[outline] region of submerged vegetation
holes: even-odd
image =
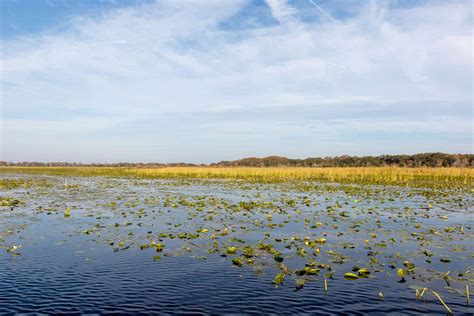
[[[220,268],[219,273],[230,274],[235,270],[252,272],[263,279],[256,287],[292,288],[296,291],[291,300],[305,297],[304,290],[311,289],[311,295],[341,298],[348,293],[343,290],[348,287],[365,294],[368,300],[379,299],[381,304],[391,304],[402,314],[402,304],[409,304],[412,311],[463,313],[471,312],[469,288],[474,287],[474,225],[473,170],[462,168],[239,168],[185,167],[169,168],[5,167],[0,169],[0,246],[5,252],[0,259],[28,260],[28,253],[36,251],[39,242],[50,251],[48,240],[64,239],[65,246],[76,247],[68,239],[84,244],[98,244],[114,264],[115,255],[143,258],[143,262],[150,262],[159,274],[161,268],[173,271],[169,258],[197,261],[202,269],[211,269],[223,259],[227,268]],[[95,256],[86,253],[88,264],[94,264]],[[51,230],[48,225],[57,223],[61,230]],[[223,286],[216,275],[215,287]]]

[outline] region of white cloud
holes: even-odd
[[[296,9],[289,5],[288,4],[286,0],[265,0],[266,3],[269,7],[274,18],[281,23],[294,22],[296,21]]]
[[[40,159],[44,156],[19,158],[27,154],[28,150],[13,145],[19,137],[23,138],[25,147],[41,146],[57,155],[57,160],[74,158],[61,152],[60,148],[67,140],[53,135],[61,134],[80,139],[84,126],[98,134],[110,135],[120,130],[123,122],[150,121],[154,127],[153,134],[179,135],[180,117],[209,112],[225,113],[232,110],[244,111],[255,108],[275,109],[306,106],[310,118],[312,109],[330,107],[343,114],[347,109],[369,105],[390,108],[401,103],[415,104],[426,111],[427,124],[435,124],[430,133],[462,134],[466,122],[454,117],[458,107],[463,111],[472,103],[472,13],[469,2],[441,3],[408,8],[394,8],[369,4],[352,17],[335,23],[330,19],[304,21],[298,18],[298,10],[285,1],[267,0],[272,16],[280,23],[240,29],[224,28],[223,24],[247,7],[248,1],[174,1],[168,0],[109,12],[97,18],[77,17],[70,21],[70,27],[59,33],[49,33],[4,41],[1,62],[3,78],[1,91],[2,109],[2,159]],[[388,118],[377,129],[391,131],[419,131],[408,113],[404,117]],[[193,153],[183,150],[171,156],[164,152],[159,153],[178,160],[193,161]],[[309,130],[312,123],[309,119],[297,129],[290,124],[281,136],[292,135],[301,129]],[[269,135],[282,125],[269,126],[263,116],[260,120]],[[442,114],[430,114],[433,104],[444,104]],[[451,140],[433,139],[442,151]],[[350,135],[350,129],[341,129],[338,134],[341,140]],[[214,153],[204,159],[215,160],[228,152]],[[64,115],[58,118],[56,114],[72,110],[78,117]],[[214,127],[211,132],[226,134],[223,126]],[[99,144],[93,138],[84,138],[88,144]],[[83,112],[95,112],[100,114],[84,117]],[[110,160],[123,151],[109,153]],[[361,148],[370,152],[371,146],[362,144]],[[176,119],[170,127],[168,114]],[[457,150],[468,151],[463,142]],[[242,150],[236,150],[234,155],[246,155]],[[329,147],[326,152],[318,152],[314,154],[332,154]],[[374,125],[362,119],[368,129]],[[334,127],[327,125],[319,128],[329,129]],[[208,147],[221,144],[209,142]],[[255,153],[257,146],[247,150]],[[150,155],[142,160],[154,160]],[[201,126],[192,126],[196,132]],[[99,141],[108,141],[104,135]],[[60,124],[50,121],[63,120]],[[468,128],[463,135],[471,133]],[[137,156],[146,152],[137,151]]]

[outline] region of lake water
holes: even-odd
[[[0,314],[17,313],[141,313],[216,314],[231,313],[260,314],[276,313],[287,314],[303,313],[329,315],[404,314],[446,315],[446,309],[430,290],[436,291],[456,315],[473,315],[474,308],[466,303],[466,283],[474,292],[474,200],[469,189],[431,189],[293,182],[264,184],[217,180],[150,180],[91,178],[64,178],[45,176],[8,175],[0,177],[6,181],[27,183],[23,186],[3,187],[0,192],[4,202],[0,209],[0,306]],[[422,292],[424,287],[429,288],[422,297],[417,298],[416,291]],[[361,277],[353,279],[344,278],[347,272]]]

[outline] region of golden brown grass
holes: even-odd
[[[392,185],[423,185],[430,184],[436,186],[472,186],[474,182],[474,169],[470,168],[411,168],[389,167],[350,167],[328,168],[280,167],[259,168],[245,167],[180,167],[146,168],[95,167],[94,167],[0,167],[0,173],[13,173],[42,174],[66,176],[98,176],[165,179],[182,178],[211,179],[240,179],[255,182],[277,182],[299,180],[312,180],[329,182],[379,184]]]

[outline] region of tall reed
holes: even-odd
[[[143,178],[171,179],[178,178],[214,179],[239,179],[251,182],[264,182],[305,181],[314,181],[349,183],[358,183],[388,185],[449,187],[456,186],[472,187],[474,183],[474,169],[470,168],[411,168],[389,167],[355,167],[319,168],[293,167],[273,167],[263,168],[241,167],[175,167],[151,168],[91,167],[0,167],[0,173],[15,173],[38,174],[65,176],[97,176]]]

